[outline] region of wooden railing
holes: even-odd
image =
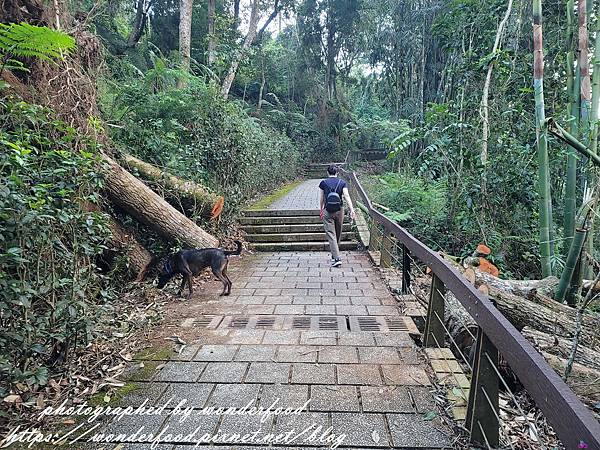
[[[370,219],[371,224],[371,241],[380,244],[382,266],[391,265],[391,247],[396,246],[402,250],[401,265],[403,269],[403,292],[410,289],[411,260],[425,265],[431,269],[432,283],[423,342],[425,346],[443,345],[448,334],[443,319],[446,306],[444,293],[450,291],[478,326],[475,351],[471,363],[472,372],[465,426],[470,432],[472,442],[491,448],[497,447],[499,440],[499,386],[501,382],[507,388],[498,368],[498,358],[500,353],[553,428],[559,438],[567,449],[587,448],[600,450],[600,423],[552,368],[548,364],[543,357],[501,313],[482,292],[478,291],[455,267],[396,223],[376,209],[358,179],[355,173],[341,169],[341,173],[349,185],[351,197],[362,204]]]

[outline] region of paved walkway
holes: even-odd
[[[284,197],[273,202],[267,209],[319,209],[319,189],[318,187],[321,179],[311,179],[305,181],[291,191]]]
[[[327,448],[328,444],[337,443],[339,448],[451,448],[446,430],[432,412],[436,410],[426,366],[409,333],[412,323],[401,316],[395,300],[385,287],[379,274],[372,266],[365,252],[349,252],[344,255],[342,268],[331,268],[327,252],[276,252],[232,257],[229,272],[234,284],[231,297],[218,297],[220,282],[210,282],[198,289],[182,315],[169,318],[175,334],[194,338],[177,357],[165,362],[159,354],[149,356],[165,364],[158,373],[138,376],[134,391],[124,398],[124,405],[138,406],[148,399],[147,405],[168,405],[161,416],[129,417],[109,425],[108,432],[133,433],[143,424],[145,433],[162,433],[160,450],[192,448],[205,433],[216,437],[213,446],[222,449],[244,449],[269,447],[283,449]],[[270,415],[264,422],[256,415],[201,414],[205,407],[267,408],[275,403],[275,407],[301,409],[296,415]],[[226,433],[250,434],[256,438],[242,446],[230,445]],[[187,407],[193,407],[187,420],[179,421],[182,415],[173,413],[176,403],[184,399]],[[297,188],[302,192],[313,193],[317,181],[310,180]],[[306,208],[306,204],[293,203],[294,191],[281,204]],[[269,434],[288,436],[277,442],[268,441]],[[139,444],[123,447],[134,449],[150,448]]]

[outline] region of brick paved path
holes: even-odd
[[[219,282],[209,282],[190,299],[189,315],[177,318],[175,332],[196,330],[196,340],[149,378],[147,374],[136,382],[136,389],[123,400],[124,405],[139,406],[147,397],[150,404],[161,405],[171,398],[186,399],[197,411],[181,424],[175,416],[148,417],[124,419],[109,426],[109,432],[135,432],[143,423],[145,432],[155,432],[167,428],[161,440],[169,441],[161,450],[192,448],[198,437],[205,433],[252,433],[256,431],[286,433],[294,429],[299,432],[312,424],[323,432],[330,427],[335,435],[347,434],[341,448],[438,448],[451,446],[438,420],[425,420],[424,415],[435,408],[424,363],[408,333],[401,331],[385,331],[386,325],[402,323],[396,301],[385,288],[378,274],[364,253],[352,252],[345,254],[342,268],[330,269],[327,253],[280,252],[257,254],[231,259],[230,268],[233,288],[231,297],[218,297],[221,287]],[[266,408],[276,400],[284,407],[299,408],[310,398],[307,409],[298,416],[271,417],[263,424],[257,416],[204,416],[197,414],[203,406],[242,407],[248,404]],[[308,440],[308,433],[294,442],[272,448],[326,448],[317,441]],[[236,449],[261,448],[261,446],[231,446],[221,441],[217,448]],[[379,322],[380,331],[362,331],[359,325],[373,330],[372,318]],[[124,446],[133,449],[150,448],[139,444]],[[199,428],[195,438],[182,436]],[[184,435],[166,438],[168,433]]]
[[[319,209],[318,198],[318,186],[321,180],[319,179],[311,179],[305,181],[291,191],[284,197],[276,201],[269,205],[268,209]]]

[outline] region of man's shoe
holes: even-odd
[[[332,262],[332,267],[340,267],[342,264],[341,260],[339,259],[337,259]]]

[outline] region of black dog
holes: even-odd
[[[187,281],[189,291],[189,299],[192,295],[193,291],[192,282],[192,278],[197,275],[204,269],[210,267],[213,273],[224,285],[224,290],[220,295],[225,296],[230,294],[232,283],[227,275],[228,255],[240,255],[242,251],[242,243],[239,241],[235,241],[237,248],[235,251],[228,251],[217,248],[213,248],[186,250],[182,250],[171,256],[167,259],[159,276],[158,288],[162,289],[172,277],[178,274],[182,274],[183,279],[179,293],[181,297]]]

